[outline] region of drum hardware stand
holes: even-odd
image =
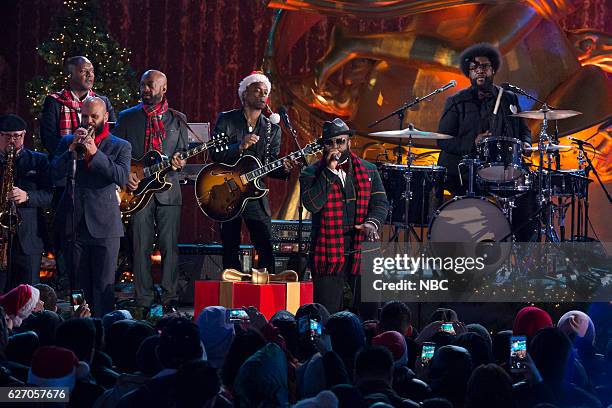
[[[468,197],[475,197],[474,186],[474,167],[480,164],[480,161],[469,156],[464,156],[463,160],[458,164],[459,170],[459,176],[461,185],[463,185],[463,181],[461,173],[461,166],[468,166],[468,187],[466,195]]]

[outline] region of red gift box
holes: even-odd
[[[313,287],[312,282],[295,282],[260,284],[255,284],[248,282],[236,282],[214,281],[195,281],[194,316],[197,316],[202,309],[208,306],[220,305],[229,308],[236,308],[246,306],[255,306],[269,320],[278,310],[287,310],[294,314],[300,306],[313,302]]]

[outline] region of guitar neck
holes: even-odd
[[[211,141],[201,144],[180,154],[182,160],[185,160],[209,149],[217,143],[213,139]],[[171,167],[171,159],[165,159],[158,163],[153,165],[149,166],[149,174],[157,173]]]
[[[249,172],[244,174],[244,176],[249,182],[261,177],[282,167],[285,160],[293,161],[298,159],[304,156],[304,155],[309,153],[304,151],[307,149],[302,149],[285,156],[274,161]]]

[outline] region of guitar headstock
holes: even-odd
[[[324,147],[319,138],[317,140],[305,146],[304,145],[303,151],[305,155],[315,154],[322,151]]]
[[[217,134],[211,135],[210,148],[214,148],[217,152],[221,151],[226,150],[228,149],[229,141],[229,136],[224,133],[221,133]]]

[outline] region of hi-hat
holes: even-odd
[[[562,145],[550,144],[545,146],[544,151],[557,151],[571,149],[576,147],[569,145]],[[539,150],[539,146],[533,146],[531,147],[523,149],[528,152],[534,152]]]
[[[434,140],[451,139],[453,136],[445,134],[433,132],[423,131],[413,128],[407,128],[400,130],[381,131],[377,132],[369,133],[369,137],[380,142],[386,143],[406,145],[410,139],[429,140]]]
[[[533,111],[525,111],[510,115],[514,117],[520,117],[528,119],[532,119],[543,120],[546,116],[546,119],[551,120],[556,120],[563,119],[571,117],[582,114],[581,112],[570,110],[555,110],[549,109],[545,110],[543,109]]]

